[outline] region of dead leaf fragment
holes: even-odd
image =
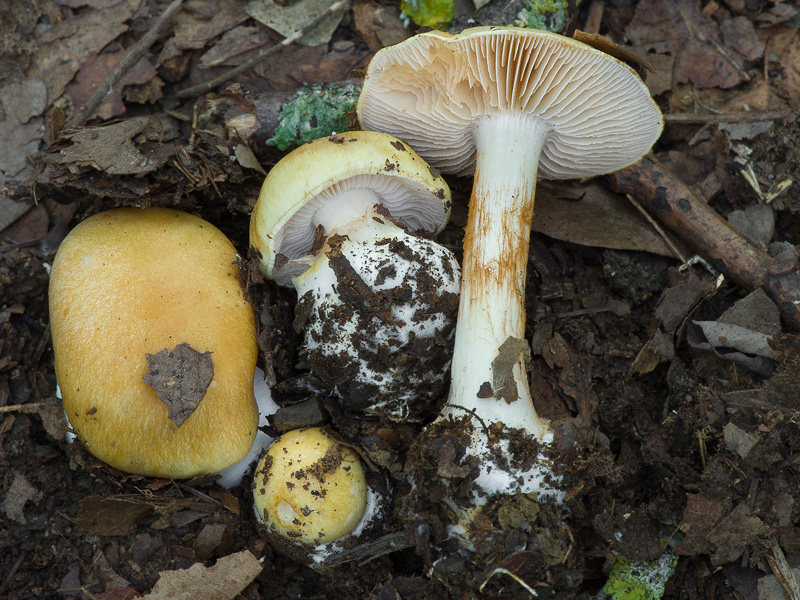
[[[178,428],[191,416],[204,396],[214,374],[214,366],[210,351],[199,352],[186,343],[181,343],[172,350],[165,349],[155,354],[146,354],[149,371],[143,377],[144,382],[155,390],[160,400],[167,406],[169,418]]]
[[[376,51],[384,47],[394,45],[410,37],[412,32],[405,28],[401,20],[399,6],[393,5],[384,5],[371,0],[356,2],[353,6],[353,24],[370,50]]]
[[[82,106],[92,97],[98,87],[104,83],[112,71],[127,54],[126,49],[115,52],[106,52],[85,62],[73,81],[66,89],[67,93],[75,106]],[[156,77],[156,70],[147,58],[143,57],[125,73],[104,98],[102,102],[93,115],[104,120],[124,114],[126,109],[123,99],[123,91],[127,86],[144,84]]]
[[[637,250],[670,257],[675,256],[654,229],[626,199],[605,189],[597,181],[579,185],[561,182],[544,181],[537,183],[536,214],[532,222],[532,230],[562,241],[589,246],[621,250]]]
[[[43,81],[27,79],[19,83],[11,84],[0,89],[0,101],[7,115],[11,115],[21,123],[27,123],[32,117],[42,115],[47,105],[47,90]]]
[[[743,553],[747,545],[755,544],[760,539],[767,537],[771,530],[761,519],[752,514],[751,509],[743,502],[735,507],[731,513],[721,520],[708,535],[708,540],[715,545],[716,549],[711,556],[712,565],[717,566],[737,560]]]
[[[247,20],[248,16],[243,9],[245,3],[238,0],[223,2],[215,0],[199,0],[191,4],[191,10],[182,10],[175,17],[174,36],[170,40],[176,49],[183,50],[192,50],[204,48],[210,40],[226,32]]]
[[[16,118],[8,118],[0,122],[0,138],[3,142],[0,146],[0,186],[6,178],[11,178],[22,173],[26,166],[26,156],[37,151],[41,141],[41,130],[43,122],[41,118],[35,118],[22,125]]]
[[[163,165],[173,155],[174,147],[170,144],[160,143],[164,131],[161,123],[156,117],[138,117],[105,126],[86,128],[65,136],[64,140],[73,144],[63,149],[53,160],[61,164],[93,168],[111,175],[135,175],[147,173]]]
[[[504,400],[510,404],[519,399],[517,384],[513,371],[514,367],[521,361],[530,361],[530,348],[526,340],[509,336],[501,345],[498,351],[498,355],[492,360],[492,386],[495,398]]]
[[[760,374],[767,375],[771,374],[774,368],[772,349],[770,345],[771,337],[764,334],[734,325],[712,321],[688,321],[686,335],[687,342],[691,347],[702,350],[712,350],[718,357],[728,360],[732,360]]]
[[[130,535],[134,533],[139,522],[153,512],[153,507],[145,503],[115,498],[109,498],[98,496],[92,496],[80,500],[80,507],[76,521],[87,535],[103,535],[107,536],[122,535]]]
[[[295,34],[334,3],[332,0],[301,0],[283,5],[270,0],[255,0],[248,3],[244,11],[259,22],[276,31],[286,38]],[[329,16],[313,29],[296,42],[307,46],[317,46],[329,42],[336,28],[344,15],[344,11],[338,11]]]
[[[7,491],[5,499],[2,504],[2,508],[8,518],[18,523],[26,523],[27,521],[24,515],[24,506],[29,501],[33,502],[41,499],[42,493],[33,486],[28,481],[22,473],[16,472],[10,487]]]
[[[687,500],[680,527],[685,537],[675,550],[678,555],[687,555],[702,554],[710,552],[712,547],[707,538],[717,522],[729,511],[730,504],[703,494],[687,494]]]
[[[151,593],[144,596],[144,600],[196,600],[200,598],[207,600],[232,600],[253,581],[263,568],[257,558],[247,550],[220,558],[215,565],[208,567],[198,563],[187,569],[162,572]]]
[[[758,442],[758,438],[748,433],[731,422],[728,422],[723,429],[723,434],[728,450],[735,452],[743,458],[747,458],[752,449]]]
[[[634,16],[625,32],[635,46],[645,51],[671,55],[675,60],[672,79],[674,83],[685,83],[690,81],[697,89],[718,87],[724,89],[733,87],[746,79],[747,75],[722,44],[716,22],[712,19],[703,15],[696,0],[643,0],[637,4]]]
[[[92,57],[120,35],[129,29],[125,22],[132,17],[139,8],[143,0],[124,0],[107,8],[83,12],[72,18],[54,24],[37,39],[38,47],[32,58],[32,62],[26,78],[44,81],[47,88],[47,100],[49,104],[59,98],[83,62]]]

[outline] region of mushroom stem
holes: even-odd
[[[548,423],[537,415],[533,405],[526,374],[524,345],[525,327],[525,280],[537,169],[540,155],[550,129],[547,123],[537,118],[504,113],[479,119],[474,126],[477,155],[475,178],[465,236],[461,293],[452,366],[450,397],[442,413],[442,417],[463,415],[462,410],[473,411],[486,425],[501,422],[509,427],[523,429],[541,441],[549,430]]]
[[[378,211],[375,205],[363,211],[349,212],[354,218],[348,220],[335,211],[319,223],[327,230],[335,224],[321,250],[317,252],[310,268],[293,279],[301,307],[298,313],[306,315],[303,349],[316,375],[328,384],[336,387],[338,393],[354,410],[399,421],[415,417],[446,385],[449,360],[438,340],[448,340],[452,332],[459,281],[458,263],[452,253],[430,240],[407,233]]]

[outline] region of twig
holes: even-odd
[[[305,36],[329,16],[348,6],[350,0],[339,0],[321,13],[301,29],[276,45],[272,46],[256,57],[225,73],[204,83],[179,91],[175,96],[182,98],[199,94],[209,90],[223,83],[248,71],[274,54]]]
[[[4,594],[8,588],[14,576],[18,571],[27,555],[27,553],[23,551],[5,578],[0,586],[0,595]]]
[[[81,125],[85,123],[113,87],[128,70],[138,62],[156,40],[164,28],[180,7],[184,0],[174,0],[147,32],[131,49],[128,53],[116,66],[103,84],[101,84],[95,93],[72,117],[66,124],[65,128],[70,129]]]
[[[743,123],[759,122],[789,118],[792,114],[792,110],[784,110],[760,111],[749,111],[709,114],[683,113],[675,114],[664,114],[664,120],[666,124],[697,124],[732,123],[736,124]]]
[[[589,6],[583,28],[583,32],[591,34],[595,34],[599,33],[604,11],[604,4],[599,0],[592,0]]]
[[[655,230],[669,248],[672,253],[680,260],[682,264],[686,264],[687,260],[663,229],[631,194],[626,194],[627,199],[632,203],[635,208],[639,211]]]
[[[800,274],[794,260],[772,257],[745,237],[676,176],[660,165],[654,157],[648,156],[637,164],[612,174],[610,180],[613,188],[619,193],[632,195],[652,214],[711,264],[718,271],[749,290],[762,288],[777,305],[785,320],[795,328],[800,328]]]
[[[772,569],[774,574],[787,592],[790,600],[800,600],[800,586],[783,552],[774,536],[769,538],[770,553],[765,554],[767,561]]]

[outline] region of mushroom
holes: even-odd
[[[400,223],[410,230],[435,234],[446,225],[450,210],[450,191],[443,179],[403,142],[386,134],[358,131],[316,140],[294,150],[274,166],[265,180],[251,219],[250,243],[259,253],[262,273],[282,285],[294,285],[298,294],[295,328],[305,327],[303,350],[314,374],[356,411],[397,420],[413,419],[443,392],[446,386],[460,277],[458,262],[450,251],[426,238],[413,235],[396,224]]]
[[[120,471],[154,477],[183,478],[222,471],[241,460],[255,442],[259,417],[253,391],[257,352],[254,311],[242,292],[237,273],[236,250],[223,233],[204,220],[178,210],[121,208],[93,215],[74,228],[60,245],[51,270],[49,301],[55,369],[65,411],[76,436],[94,456]]]
[[[488,440],[483,431],[497,423],[525,431],[543,443],[553,437],[548,422],[535,412],[526,375],[525,308],[525,280],[536,177],[551,179],[581,178],[612,172],[638,161],[658,139],[663,125],[662,116],[643,82],[627,64],[583,43],[548,32],[509,27],[479,27],[454,35],[439,31],[426,32],[378,52],[368,66],[357,111],[362,126],[400,136],[438,170],[459,175],[475,174],[464,241],[463,275],[449,396],[440,418],[469,414],[482,425],[473,427],[472,453],[485,453]]]
[[[336,542],[355,532],[365,519],[369,520],[375,514],[375,510],[368,510],[370,491],[360,459],[353,449],[337,441],[321,428],[316,427],[292,430],[278,437],[266,451],[257,466],[253,484],[254,508],[258,522],[263,525],[271,536],[278,536],[277,547],[299,546],[313,554],[323,546]]]

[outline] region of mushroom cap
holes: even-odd
[[[261,268],[265,275],[283,285],[290,285],[291,279],[307,269],[311,261],[302,261],[312,250],[316,232],[311,219],[331,192],[362,188],[372,189],[394,220],[409,229],[437,233],[443,229],[449,219],[451,204],[450,190],[441,176],[404,142],[383,133],[355,131],[316,140],[299,147],[280,160],[271,170],[265,180],[251,218],[250,231],[250,245],[261,252]]]
[[[314,546],[334,541],[354,531],[364,515],[367,507],[367,483],[359,457],[352,449],[339,443],[321,428],[306,428],[289,431],[276,439],[259,462],[254,479],[254,506],[257,517],[270,531],[290,540]]]
[[[662,115],[641,78],[627,64],[584,43],[550,32],[512,27],[476,27],[455,35],[433,30],[380,50],[370,62],[356,111],[362,127],[384,131],[403,138],[432,165],[443,172],[464,175],[473,173],[476,153],[472,132],[474,120],[500,113],[526,114],[547,122],[549,131],[539,162],[538,176],[547,179],[581,178],[612,172],[638,161],[652,146],[663,129]]]
[[[51,270],[49,300],[56,373],[68,419],[77,434],[93,455],[119,470],[151,477],[182,478],[221,471],[246,455],[257,433],[258,413],[253,394],[253,380],[257,355],[255,320],[252,307],[244,297],[237,275],[235,248],[222,232],[202,219],[176,210],[122,208],[96,214],[77,225],[61,243]],[[214,376],[194,410],[179,428],[168,416],[168,409],[155,390],[142,380],[149,370],[147,357],[183,343],[200,352],[211,352]],[[197,376],[187,369],[185,379]]]

